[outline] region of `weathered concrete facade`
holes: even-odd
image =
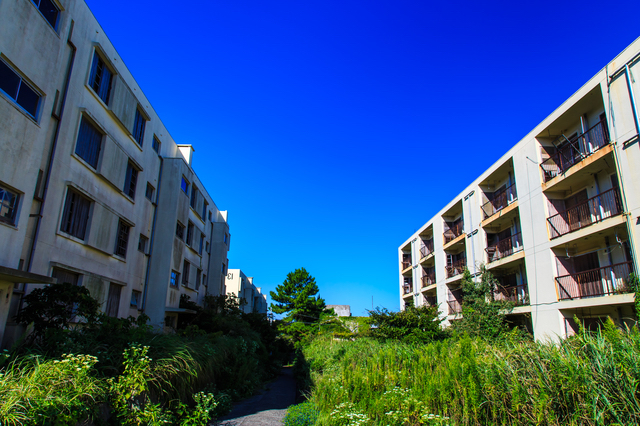
[[[193,148],[189,145],[179,145],[173,140],[85,3],[80,0],[54,0],[54,6],[45,10],[26,0],[2,0],[0,4],[0,92],[0,237],[4,247],[0,252],[0,266],[13,270],[14,277],[0,282],[10,301],[10,310],[0,304],[0,326],[6,321],[5,345],[21,331],[10,321],[21,304],[22,296],[38,285],[63,280],[86,286],[110,315],[125,317],[145,312],[158,329],[174,322],[182,293],[199,302],[206,293],[220,294],[226,272],[229,231],[226,212],[220,211],[191,167]],[[178,222],[185,228],[181,236],[177,235]]]
[[[253,277],[248,277],[239,269],[229,269],[226,278],[225,290],[227,295],[231,295],[239,298],[241,302],[241,309],[246,313],[258,313],[267,314],[267,309],[266,295],[261,293],[261,288],[254,285],[253,281]]]
[[[461,274],[466,266],[476,277],[482,264],[501,282],[495,297],[513,301],[517,305],[509,317],[512,322],[528,327],[538,339],[558,339],[576,332],[575,315],[587,325],[595,327],[608,316],[621,325],[635,318],[633,307],[634,297],[626,283],[630,273],[637,272],[640,249],[640,154],[638,111],[640,96],[640,38],[612,61],[400,246],[398,252],[400,265],[399,282],[401,306],[430,304],[438,306],[447,323],[458,318],[463,300],[460,288]]]

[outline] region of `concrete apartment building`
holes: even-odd
[[[640,38],[620,54],[402,244],[398,252],[400,265],[399,282],[401,306],[437,305],[447,324],[459,317],[463,301],[460,287],[462,272],[466,266],[477,278],[482,263],[501,283],[494,297],[513,301],[516,306],[509,316],[511,323],[525,325],[538,340],[562,338],[576,332],[575,315],[588,326],[593,326],[609,316],[620,325],[635,318],[633,307],[634,296],[625,284],[629,274],[637,271],[640,251],[640,130],[638,103],[640,99]]]
[[[181,294],[200,302],[206,293],[217,295],[224,291],[230,237],[226,212],[219,210],[192,168],[193,148],[189,145],[176,144],[83,0],[2,0],[0,6],[0,237],[3,247],[0,251],[0,341],[5,347],[23,331],[10,321],[21,305],[23,296],[39,285],[62,281],[86,286],[110,316],[125,317],[145,312],[156,328],[175,325]]]
[[[253,277],[248,277],[239,269],[229,269],[226,278],[226,283],[225,290],[227,295],[232,295],[237,297],[245,302],[241,306],[241,308],[244,313],[258,313],[267,314],[267,306],[266,295],[261,293],[261,288],[254,285],[253,281]]]

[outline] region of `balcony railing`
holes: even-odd
[[[631,261],[617,264],[572,274],[557,277],[556,281],[559,300],[576,299],[601,296],[631,292],[626,280],[633,271],[633,266]]]
[[[622,208],[618,192],[618,188],[612,188],[569,209],[559,213],[548,218],[551,239],[553,239],[622,213]]]
[[[498,241],[495,245],[490,246],[485,249],[488,257],[488,263],[496,261],[503,258],[520,251],[523,249],[522,238],[521,233],[518,233],[511,236]]]
[[[521,286],[498,287],[494,294],[494,299],[500,301],[500,300],[513,302],[517,306],[527,305],[530,303],[528,289],[527,285],[519,285]]]
[[[412,266],[411,263],[411,261],[405,260],[403,260],[401,264],[402,270],[404,270]]]
[[[484,204],[482,208],[484,215],[484,219],[487,219],[506,207],[517,199],[516,187],[513,183],[512,185],[498,192],[493,195],[493,199]]]
[[[436,307],[437,305],[437,298],[434,296],[426,296],[425,294],[424,299],[424,304],[427,306],[432,307]]]
[[[463,258],[458,260],[454,262],[450,265],[447,265],[445,269],[446,269],[447,278],[450,278],[457,275],[462,274],[464,270],[466,267],[466,259]]]
[[[462,235],[463,231],[463,221],[459,220],[450,225],[447,223],[448,228],[444,232],[444,242],[445,244],[453,240]]]
[[[433,239],[429,239],[429,240],[424,241],[420,249],[421,257],[423,258],[433,253],[434,249],[434,243]]]
[[[403,287],[403,294],[406,295],[412,293],[412,285],[410,284],[404,284]]]
[[[456,299],[452,299],[447,301],[449,315],[453,315],[462,312],[462,308],[461,303],[460,301]]]
[[[422,276],[422,288],[426,287],[430,285],[436,284],[435,270],[432,270],[424,273],[426,274]]]
[[[588,157],[610,142],[605,120],[603,120],[588,130],[583,134],[568,140],[567,144],[550,157],[541,163],[545,182],[547,182],[556,176],[561,174],[580,161]]]

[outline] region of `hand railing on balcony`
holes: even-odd
[[[511,255],[522,250],[523,248],[521,232],[511,236],[498,241],[495,245],[492,245],[486,248],[485,250],[487,254],[488,263],[493,262]]]
[[[451,265],[448,265],[444,268],[446,269],[447,278],[451,278],[452,277],[463,273],[465,268],[466,268],[466,259],[463,258],[453,262]]]
[[[588,298],[615,294],[628,293],[634,291],[627,285],[627,280],[629,276],[633,271],[633,267],[632,262],[626,262],[557,277],[556,281],[559,300]]]
[[[561,236],[622,213],[622,208],[618,192],[618,188],[612,188],[569,209],[554,215],[548,218],[551,239]]]
[[[403,287],[403,294],[406,295],[412,293],[412,285],[410,284],[404,284]]]
[[[446,223],[446,225],[449,228],[444,230],[444,242],[445,244],[453,240],[462,235],[463,231],[463,220],[459,220],[451,224]]]
[[[527,305],[531,302],[529,300],[528,285],[521,285],[519,286],[515,286],[505,287],[499,286],[494,293],[494,300],[501,301],[506,301],[513,302],[517,306]]]
[[[405,260],[403,260],[401,264],[402,270],[404,270],[412,266],[411,263],[411,261]]]
[[[493,194],[493,199],[482,205],[482,209],[484,214],[484,220],[492,216],[506,207],[517,199],[516,187],[515,183],[510,186],[500,191]]]
[[[461,301],[454,299],[452,300],[448,300],[447,302],[449,315],[452,315],[463,312],[462,311]]]
[[[610,142],[605,120],[603,120],[592,127],[583,134],[571,139],[567,139],[567,144],[561,148],[553,155],[541,163],[545,182],[561,174],[580,161],[588,157]]]
[[[426,271],[422,278],[422,286],[423,288],[431,285],[436,284],[435,270],[429,270],[431,271]]]
[[[420,248],[421,258],[423,258],[433,253],[434,249],[434,243],[433,239],[429,239],[429,240],[424,241]]]
[[[434,296],[426,296],[425,294],[424,299],[424,303],[426,306],[433,307],[437,307],[437,298]]]

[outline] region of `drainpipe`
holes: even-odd
[[[627,86],[631,102],[635,125],[637,134],[640,135],[640,126],[635,98],[632,85],[631,84],[630,76],[630,72],[627,64],[625,64],[625,74]]]
[[[156,192],[156,196],[155,205],[152,224],[152,228],[150,242],[150,247],[148,257],[147,265],[145,275],[145,279],[143,291],[142,308],[142,312],[144,312],[146,307],[146,301],[149,278],[150,270],[150,266],[153,250],[157,216],[159,198],[161,186],[162,173],[163,167],[163,158],[159,156],[160,161],[160,165],[158,181],[158,188]]]
[[[67,74],[65,80],[59,115],[52,111],[52,116],[57,120],[56,127],[47,164],[47,171],[44,183],[43,194],[39,206],[38,212],[35,216],[36,222],[33,239],[32,239],[27,267],[27,272],[30,272],[32,266],[40,229],[49,183],[60,131],[61,123],[64,113],[70,80],[73,69],[77,48],[71,41],[71,37],[74,29],[74,22],[72,19],[67,40],[67,44],[71,49],[71,55],[69,59]],[[28,283],[24,283],[23,295],[26,294]],[[20,299],[19,310],[21,310],[23,303],[23,298]]]
[[[471,198],[474,195],[475,191],[472,191],[464,197],[464,200],[468,200],[469,210],[469,220],[470,232],[466,235],[471,241],[471,246],[473,266],[473,272],[474,278],[477,273],[476,266],[475,253],[474,240],[473,236],[477,233],[477,230],[474,230],[473,227],[474,226],[472,212],[473,208]]]

